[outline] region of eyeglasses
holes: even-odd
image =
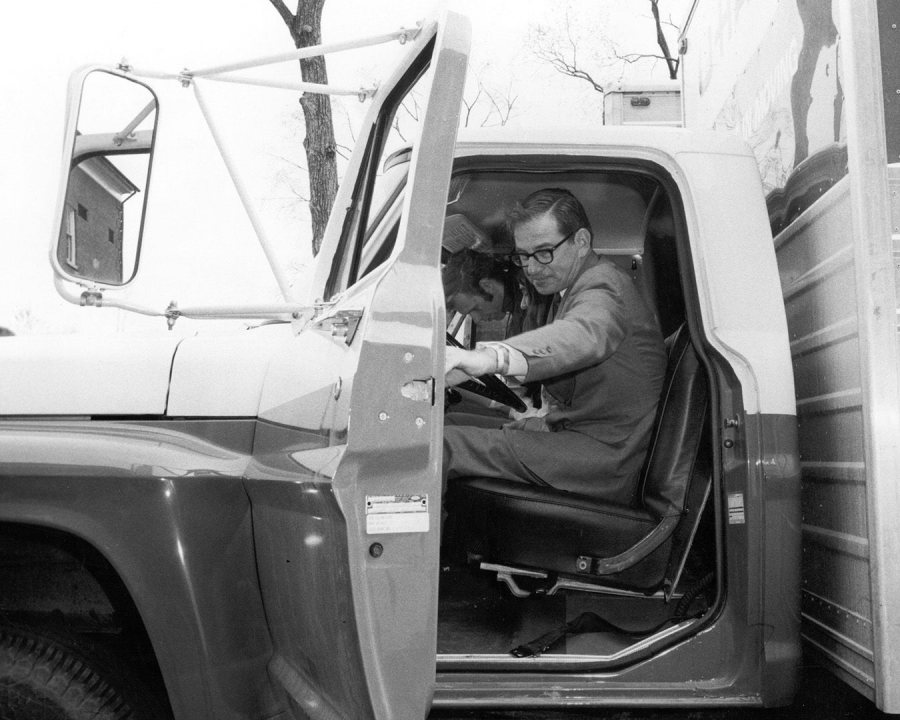
[[[554,251],[578,232],[577,229],[566,236],[555,245],[549,248],[540,249],[532,253],[523,253],[525,252],[511,253],[509,256],[511,263],[519,267],[525,267],[528,263],[529,259],[533,257],[539,264],[547,265],[553,261],[554,255]]]

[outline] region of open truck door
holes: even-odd
[[[315,288],[320,310],[312,320],[298,320],[294,346],[272,360],[263,389],[252,464],[247,475],[261,588],[274,650],[269,670],[273,682],[283,688],[293,708],[312,718],[422,718],[428,713],[435,678],[443,393],[444,300],[440,279],[441,236],[471,32],[465,19],[449,13],[442,22],[422,25],[410,42],[412,47],[390,80],[377,93],[335,204],[323,245]],[[419,134],[414,142],[407,177],[389,189],[387,203],[380,202],[384,184],[390,184],[391,131],[404,107],[419,109]],[[393,208],[395,221],[383,232],[385,213]],[[364,246],[381,243],[379,252],[366,254]]]

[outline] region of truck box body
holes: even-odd
[[[803,527],[802,624],[806,650],[887,711],[900,713],[898,606],[898,470],[897,298],[895,260],[900,205],[897,198],[900,145],[898,62],[900,10],[896,2],[861,0],[808,3],[793,0],[714,2],[699,0],[694,4],[682,38],[685,127],[711,128],[740,135],[753,147],[767,201],[788,321],[796,387],[801,458]]]
[[[636,86],[620,85],[604,93],[604,125],[631,125],[680,126],[682,121],[681,94],[680,85],[676,80],[665,84]]]

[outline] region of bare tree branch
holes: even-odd
[[[281,0],[269,0],[289,29],[292,25],[293,21],[293,16]]]
[[[392,122],[392,127],[400,139],[406,142],[407,138],[402,129],[402,123],[401,112],[415,123],[418,123],[420,115],[420,107],[418,98],[414,92],[407,94],[402,103]]]
[[[567,8],[563,27],[564,39],[562,43],[554,39],[546,29],[539,27],[536,34],[537,47],[533,51],[536,56],[549,64],[559,73],[571,77],[589,82],[596,92],[604,93],[603,84],[590,72],[579,66],[578,51],[578,42],[573,33],[569,13]]]
[[[418,122],[420,117],[420,106],[416,94],[414,93],[409,93],[401,104],[401,109],[412,119],[416,122]],[[412,106],[410,108],[410,100]]]
[[[678,29],[677,25],[670,20],[661,19],[657,0],[650,0],[650,7],[656,32],[656,41],[662,54],[632,52],[621,54],[614,41],[601,32],[592,36],[590,42],[592,47],[602,46],[609,61],[596,58],[590,68],[581,57],[586,42],[576,34],[574,24],[567,8],[556,33],[543,25],[532,30],[532,53],[563,75],[588,82],[594,90],[602,94],[613,78],[609,77],[616,67],[622,67],[642,60],[665,61],[670,78],[676,78],[680,59],[673,58],[662,25]]]
[[[496,113],[500,119],[500,126],[506,126],[517,98],[517,96],[510,98],[509,93],[503,98],[503,108],[501,108],[500,104],[492,93],[488,93],[489,99]]]
[[[309,202],[310,198],[301,191],[294,187],[293,183],[288,182],[288,187],[292,194],[295,198],[304,202]]]
[[[308,170],[306,168],[295,161],[283,155],[275,153],[271,153],[272,156],[279,159],[286,164],[305,172]]]
[[[463,119],[463,127],[469,127],[470,120],[472,112],[480,97],[483,91],[483,87],[479,81],[477,92],[473,100],[467,100],[464,96],[462,101],[465,108],[465,111]]]
[[[615,54],[616,59],[628,64],[632,64],[644,60],[650,60],[656,62],[665,61],[668,59],[660,55],[641,53],[628,53],[630,54],[623,55]]]
[[[603,85],[588,72],[578,67],[577,63],[577,59],[573,56],[571,60],[567,59],[564,55],[559,52],[558,48],[545,48],[534,53],[540,58],[544,60],[550,64],[557,72],[575,78],[584,80],[590,83],[595,90],[600,93],[604,92]]]
[[[347,125],[350,138],[354,145],[356,144],[356,132],[352,122],[351,122],[349,114],[345,113],[345,117]]]

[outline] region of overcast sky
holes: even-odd
[[[17,3],[11,8],[0,53],[5,70],[0,79],[4,108],[0,116],[0,252],[0,323],[22,333],[144,328],[145,323],[118,318],[118,311],[78,309],[57,297],[47,256],[60,179],[66,84],[71,70],[88,63],[114,63],[124,57],[135,66],[171,71],[292,50],[287,31],[268,0],[158,0],[152,4],[121,0],[50,0],[42,3]],[[159,121],[183,124],[169,133],[180,136],[153,170],[151,221],[141,276],[130,292],[135,298],[164,304],[176,297],[182,305],[225,301],[230,298],[263,301],[276,300],[275,287],[221,164],[207,139],[197,140],[203,123],[187,109],[189,98],[172,85],[173,99],[163,98]],[[529,34],[537,24],[559,24],[568,8],[575,32],[598,35],[597,21],[626,48],[653,46],[654,33],[646,1],[618,2],[621,13],[599,15],[596,0],[452,0],[449,5],[472,18],[474,45],[469,78],[477,76],[497,92],[517,97],[511,124],[549,122],[563,116],[570,122],[600,122],[601,99],[586,83],[561,76],[535,58],[528,46]],[[217,108],[255,184],[254,190],[284,261],[302,276],[309,263],[306,225],[290,207],[286,186],[271,179],[303,134],[291,123],[297,96],[268,90],[227,90]],[[414,24],[435,6],[420,0],[327,0],[323,24],[325,42],[375,34]],[[354,83],[381,77],[374,54],[362,59],[329,60],[330,82]],[[663,0],[664,11],[682,21],[690,0]],[[650,77],[664,78],[663,68],[656,67]],[[167,210],[155,217],[157,199]],[[176,165],[188,158],[189,171]]]

